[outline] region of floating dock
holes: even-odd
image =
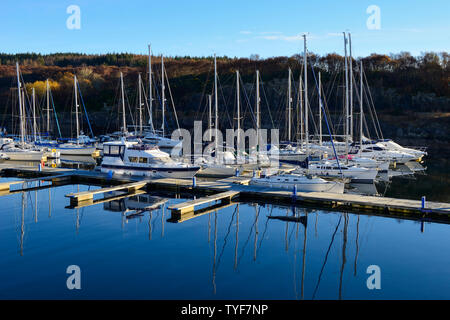
[[[231,202],[232,198],[239,196],[239,191],[227,191],[223,192],[196,199],[182,203],[173,205],[167,208],[170,210],[180,215],[190,212],[195,211],[196,207],[206,204],[210,204],[219,201],[223,204],[227,204]]]
[[[113,175],[112,177],[98,171],[74,170],[51,168],[40,171],[35,168],[5,168],[1,171],[4,176],[28,176],[32,177],[53,176],[46,178],[50,180],[58,178],[58,175],[64,174],[65,184],[84,184],[106,186],[108,187],[90,191],[65,195],[71,199],[71,205],[79,205],[83,202],[94,204],[93,198],[95,194],[106,193],[113,191],[123,191],[131,195],[137,190],[185,192],[206,197],[172,206],[173,212],[179,216],[195,214],[195,208],[201,205],[223,200],[226,204],[233,200],[269,203],[281,203],[293,205],[302,205],[361,213],[368,213],[385,216],[426,221],[429,220],[450,223],[450,203],[412,200],[350,194],[343,194],[316,192],[299,192],[295,194],[291,191],[258,186],[248,185],[250,177],[233,177],[212,181],[195,181],[188,179],[151,179],[134,176]],[[5,187],[6,194],[9,189]]]

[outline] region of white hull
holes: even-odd
[[[282,179],[280,181],[276,181],[272,178],[273,179],[252,179],[250,184],[274,188],[278,188],[292,190],[296,186],[298,192],[319,192],[344,193],[344,183],[340,182],[331,181],[327,181],[324,183],[303,183],[287,182]]]
[[[56,150],[57,151],[62,155],[82,156],[92,156],[92,154],[96,151],[96,147],[57,147]]]
[[[198,169],[194,170],[186,169],[188,170],[181,170],[174,168],[161,168],[153,167],[154,170],[139,168],[130,168],[126,166],[121,167],[119,166],[114,166],[114,168],[109,167],[106,165],[101,165],[101,172],[106,173],[113,172],[114,174],[125,175],[143,176],[153,178],[163,178],[186,179],[191,178],[197,173]]]
[[[41,161],[44,157],[44,152],[36,151],[2,151],[2,153],[7,156],[9,160],[24,161]]]

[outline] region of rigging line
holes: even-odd
[[[220,91],[222,98],[223,99],[225,108],[222,109],[224,109],[231,127],[233,126],[233,122],[230,117],[228,109],[229,100],[228,103],[225,98],[224,93],[223,87],[221,84],[219,75],[217,75],[218,83],[219,83]],[[234,81],[233,83],[232,90],[234,89]]]
[[[85,112],[86,119],[89,127],[92,138],[94,138],[94,136],[91,125],[89,119],[86,107],[85,106],[83,98],[81,91],[81,89],[78,80],[76,80],[79,93],[81,102],[82,102],[84,112]]]
[[[54,113],[54,117],[56,122],[59,135],[59,136],[62,140],[62,136],[61,131],[57,114],[56,109],[53,98],[53,95],[51,90],[49,90],[50,92],[50,96]]]
[[[365,71],[363,69],[363,74],[366,85],[367,90],[363,90],[365,91],[367,97],[367,91],[370,98],[369,109],[373,108],[373,111],[375,115],[376,123],[378,126],[380,133],[381,139],[383,139],[383,135],[382,133],[380,124],[378,118],[375,108],[375,106],[372,97],[370,88],[366,75]]]
[[[342,216],[341,214],[338,223],[334,232],[329,246],[325,256],[324,262],[320,271],[318,281],[316,285],[315,289],[313,293],[312,300],[314,300],[316,293],[318,289],[323,272],[324,269],[328,258],[328,255],[330,251],[340,224],[341,222]]]
[[[166,80],[168,87],[170,97],[172,104],[175,120],[176,120],[177,128],[180,129],[179,123],[175,106],[172,94],[170,85],[169,80],[166,69],[164,69],[165,77],[166,75]]]
[[[336,152],[330,128],[328,122],[327,116],[326,115],[324,111],[324,117],[328,132],[330,136],[331,143],[333,148],[333,150],[336,160],[341,176],[342,174],[342,170],[340,165],[338,156]],[[314,70],[314,69],[311,65],[312,74],[314,78],[314,82],[316,86],[317,88],[318,86],[318,85],[316,77]],[[323,110],[323,103],[321,103],[322,108]]]
[[[268,102],[267,96],[265,91],[265,87],[262,78],[261,74],[260,76],[262,92],[264,96],[264,100],[265,99],[268,111],[270,120],[273,128],[274,126],[275,128],[274,123],[270,110],[270,106]]]

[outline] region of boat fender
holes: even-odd
[[[114,174],[112,170],[110,170],[109,172],[108,170],[107,178],[108,180],[112,179],[113,175]]]

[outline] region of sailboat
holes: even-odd
[[[79,117],[78,90],[78,83],[76,75],[74,75],[74,86],[75,108],[76,132],[76,139],[69,139],[67,143],[55,144],[49,144],[55,149],[61,153],[61,155],[89,156],[96,156],[96,146],[92,145],[93,141],[80,130]]]
[[[161,111],[162,113],[161,130],[155,130],[153,123],[153,116],[152,112],[153,100],[152,74],[151,51],[151,47],[149,44],[148,48],[149,52],[149,63],[148,61],[149,69],[149,109],[150,117],[149,122],[150,126],[150,130],[145,132],[145,135],[142,141],[149,144],[156,145],[161,148],[171,149],[175,147],[179,148],[181,145],[181,140],[174,140],[166,137],[165,126],[165,104],[166,100],[165,95],[165,82],[166,72],[164,66],[164,58],[161,54]],[[174,109],[175,116],[176,118],[176,112]]]
[[[316,176],[292,173],[288,174],[273,175],[261,177],[255,177],[251,179],[250,184],[257,185],[274,188],[288,189],[292,190],[295,186],[299,192],[327,192],[338,193],[342,194],[344,191],[344,183],[337,181],[329,181]]]
[[[12,138],[0,138],[0,151],[3,155],[4,158],[8,158],[9,160],[32,161],[37,161],[46,160],[46,155],[45,157],[44,151],[37,149],[32,145],[25,141],[26,121],[25,94],[24,89],[20,80],[20,74],[19,65],[17,61],[16,64],[17,88],[18,92],[19,112],[19,120],[20,132],[19,141],[17,144]]]

